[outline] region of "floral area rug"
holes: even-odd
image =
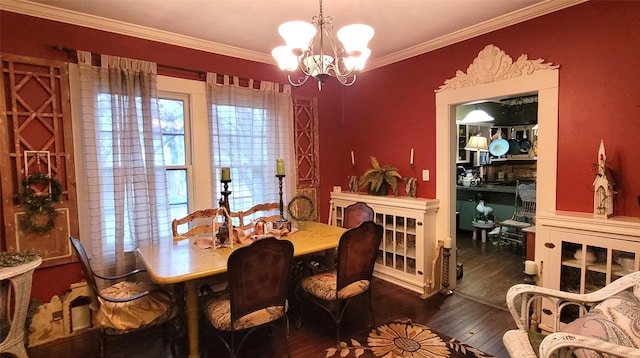
[[[349,342],[340,342],[340,348],[334,347],[326,349],[326,358],[333,357],[346,358],[344,357],[369,358],[379,357],[386,358],[425,358],[458,357],[493,357],[481,351],[449,337],[443,335],[422,324],[415,323],[408,320],[399,320],[379,326],[377,330],[373,329],[364,340],[357,340],[352,338]]]

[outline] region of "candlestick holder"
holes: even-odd
[[[283,190],[283,180],[285,176],[284,174],[280,175],[276,175],[279,181],[279,203],[280,217],[275,220],[273,224],[273,228],[277,230],[281,230],[286,229],[291,233],[291,222],[287,220],[284,216]]]
[[[216,238],[217,242],[221,245],[227,245],[231,242],[229,217],[226,215],[223,223],[218,229],[216,234]],[[220,181],[223,185],[222,197],[219,201],[219,206],[224,207],[228,214],[230,210],[229,202],[228,198],[231,193],[228,189],[229,184],[232,180],[222,180]]]
[[[443,271],[442,284],[442,288],[439,292],[445,295],[449,295],[453,294],[453,291],[449,289],[449,282],[450,260],[450,248],[443,248]]]

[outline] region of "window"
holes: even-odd
[[[190,177],[192,163],[191,158],[189,129],[190,117],[190,99],[188,94],[159,92],[159,116],[161,123],[163,143],[164,161],[167,173],[168,191],[169,202],[172,220],[186,216],[190,211]]]
[[[233,189],[233,196],[230,198],[235,207],[234,211],[247,210],[256,204],[266,202],[274,202],[279,199],[276,182],[274,179],[276,155],[268,140],[272,134],[268,129],[268,125],[264,109],[223,105],[214,107],[214,111],[217,111],[219,124],[213,140],[214,144],[218,142],[221,149],[212,153],[216,163],[227,163],[231,166],[233,180],[231,184]],[[222,190],[221,184],[216,183],[217,189]]]
[[[241,105],[221,104],[215,107],[225,114],[220,116],[220,128],[212,129],[222,135],[213,139],[210,112],[207,102],[206,84],[200,81],[158,75],[158,89],[160,113],[171,213],[173,220],[197,209],[217,207],[222,196],[219,176],[222,165],[231,167],[231,211],[245,210],[257,203],[278,201],[278,182],[275,176],[275,160],[280,157],[289,158],[270,148],[276,145],[293,147],[293,130],[289,127],[271,126],[266,123],[269,115],[266,110],[250,103]],[[288,166],[286,180],[292,179],[292,184],[284,184],[284,190],[295,190],[293,158]]]
[[[293,136],[293,105],[288,85],[283,87],[267,81],[261,81],[259,90],[251,85],[245,87],[238,78],[229,76],[219,76],[209,73],[207,77],[207,102],[210,107],[211,159],[212,175],[217,192],[222,191],[222,185],[216,181],[222,167],[230,167],[232,180],[230,187],[232,194],[229,199],[232,212],[246,210],[257,204],[280,201],[280,190],[282,190],[284,204],[295,194],[295,181],[296,177]],[[280,180],[275,176],[277,159],[284,159],[287,174],[280,187]]]

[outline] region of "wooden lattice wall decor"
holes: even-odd
[[[318,128],[317,99],[300,97],[296,96],[293,100],[294,104],[294,133],[295,153],[297,172],[297,194],[305,195],[312,199],[314,206],[314,213],[311,219],[317,221],[319,217],[318,212],[319,169],[318,154]]]
[[[78,235],[78,219],[73,150],[73,144],[67,63],[5,54],[1,54],[2,66],[2,75],[0,79],[0,90],[3,99],[0,103],[0,181],[5,240],[3,248],[8,251],[23,251],[35,249],[43,259],[42,267],[52,266],[74,261],[69,241],[69,235]],[[26,175],[36,173],[48,174],[60,184],[61,194],[59,200],[51,205],[57,213],[53,229],[44,233],[25,230],[19,220],[25,215],[25,208],[16,197],[22,186],[22,182]],[[47,195],[52,187],[35,182],[31,187],[37,195]],[[43,220],[36,216],[36,220]]]

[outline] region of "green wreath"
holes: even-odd
[[[298,221],[305,221],[309,220],[312,216],[314,212],[314,204],[312,200],[308,196],[304,195],[295,195],[290,201],[287,206],[287,211],[290,217]],[[306,203],[306,205],[298,205],[297,203],[298,201]],[[294,207],[297,209],[295,213],[291,211]],[[308,210],[300,210],[300,209],[308,208]]]
[[[36,173],[26,176],[22,181],[22,186],[16,198],[25,206],[25,212],[20,221],[21,227],[24,231],[35,233],[44,233],[48,232],[54,227],[58,213],[52,206],[53,203],[59,201],[62,193],[62,187],[60,183],[47,174],[41,173]],[[36,192],[30,186],[35,183],[41,183],[49,187],[49,192],[45,194],[40,193],[36,196]],[[42,224],[38,224],[34,219],[44,214],[47,220]]]
[[[37,260],[39,257],[35,250],[31,249],[24,252],[0,252],[0,267],[13,267],[18,266]]]

